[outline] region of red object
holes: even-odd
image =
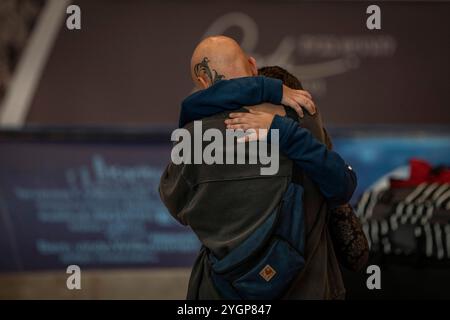
[[[391,188],[415,187],[423,183],[450,183],[450,168],[443,168],[437,172],[433,172],[433,167],[427,162],[423,160],[417,159],[410,159],[410,175],[409,179],[405,180],[390,178]]]

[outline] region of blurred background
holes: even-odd
[[[365,227],[372,249],[371,263],[380,265],[382,272],[382,290],[369,291],[366,286],[367,273],[351,273],[343,269],[349,299],[410,298],[450,298],[450,181],[448,169],[450,162],[450,47],[450,2],[381,2],[381,30],[367,30],[366,23],[368,2],[229,1],[60,0],[0,0],[0,299],[47,298],[105,298],[184,299],[189,275],[199,244],[192,232],[174,221],[161,203],[157,189],[160,176],[170,157],[170,133],[177,126],[180,101],[193,91],[189,69],[190,56],[197,43],[207,35],[224,34],[235,38],[247,52],[255,57],[259,66],[280,65],[298,77],[313,95],[337,150],[358,173],[359,185],[352,201]],[[68,290],[66,268],[74,263],[82,269],[82,290]],[[72,15],[65,10],[74,3],[81,9],[81,29],[69,30],[65,21]],[[408,202],[407,195],[421,186],[421,195],[413,202]],[[399,187],[391,182],[393,176],[406,182]]]

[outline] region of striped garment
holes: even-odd
[[[415,187],[397,188],[386,188],[379,190],[370,190],[363,194],[357,206],[357,215],[361,219],[364,231],[369,241],[372,251],[381,252],[385,254],[404,255],[416,254],[440,260],[450,259],[450,183],[422,183]]]

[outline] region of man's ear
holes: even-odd
[[[210,86],[208,82],[208,81],[201,76],[198,76],[197,78],[199,85],[201,89],[205,89],[209,87]]]
[[[258,75],[258,71],[257,64],[255,58],[254,58],[250,56],[248,59],[248,60],[250,67],[252,76],[256,76]]]

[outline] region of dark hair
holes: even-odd
[[[266,77],[275,78],[280,80],[284,83],[283,84],[293,89],[299,90],[299,89],[303,90],[302,84],[301,83],[298,78],[297,78],[286,70],[278,66],[265,66],[267,67],[263,67],[258,70],[258,74]]]
[[[258,69],[258,74],[262,76],[278,79],[282,81],[284,85],[296,90],[303,90],[302,84],[299,79],[290,73],[286,70],[278,66],[266,66]],[[332,149],[332,142],[325,128],[322,128],[326,145],[327,145],[328,149]],[[293,109],[284,107],[287,115],[287,116],[297,121],[298,121],[297,115]]]
[[[286,70],[278,66],[266,66],[258,69],[258,74],[262,76],[273,78],[281,80],[283,84],[293,89],[303,89],[301,84],[299,80],[293,75]],[[295,111],[291,108],[283,107],[285,108],[286,116],[298,122],[298,117]]]

